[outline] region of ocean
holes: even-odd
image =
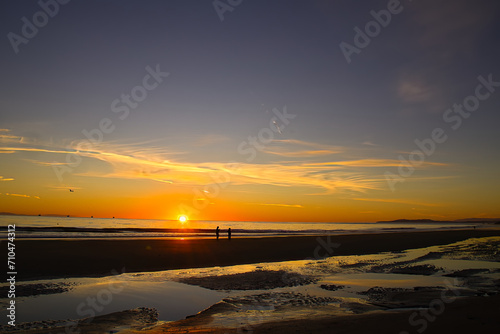
[[[226,221],[189,221],[182,223],[178,221],[168,220],[100,218],[28,216],[0,215],[0,221],[4,228],[1,232],[6,237],[8,225],[16,225],[16,238],[64,238],[79,239],[88,238],[92,239],[100,238],[215,238],[215,230],[218,225],[221,231],[220,236],[224,239],[227,235],[227,229],[231,227],[232,237],[264,237],[279,236],[372,233],[414,231],[443,230],[478,227],[483,224],[452,222],[406,223],[354,223],[276,222],[248,222]]]

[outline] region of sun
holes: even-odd
[[[187,216],[183,215],[178,218],[178,219],[181,223],[185,223],[188,219]]]

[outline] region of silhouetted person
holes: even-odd
[[[231,228],[228,228],[228,240],[231,240]]]
[[[219,229],[220,231],[219,226],[217,226],[216,231],[216,238],[218,241],[219,237]]]

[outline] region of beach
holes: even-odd
[[[19,265],[18,280],[29,280],[47,278],[57,278],[86,276],[90,277],[110,275],[111,270],[126,272],[157,271],[161,270],[221,266],[253,263],[313,259],[331,256],[372,254],[382,252],[390,252],[446,244],[467,239],[500,235],[500,230],[490,229],[464,230],[398,233],[360,234],[325,236],[276,237],[259,238],[207,239],[132,239],[126,240],[116,239],[94,240],[18,240],[16,253]]]
[[[19,266],[18,285],[19,301],[18,312],[22,312],[23,307],[51,307],[40,304],[52,296],[76,296],[76,301],[86,300],[83,296],[104,296],[103,291],[114,297],[113,302],[141,294],[143,300],[135,308],[103,303],[101,311],[92,316],[66,319],[52,318],[18,324],[16,331],[40,334],[69,332],[96,333],[251,333],[278,333],[292,331],[299,333],[367,333],[374,331],[388,333],[439,333],[443,332],[466,333],[471,331],[492,332],[500,328],[498,317],[500,292],[500,229],[486,229],[288,237],[207,239],[18,240],[16,245]],[[171,312],[203,296],[204,290],[209,295],[200,309],[193,308],[182,317]],[[71,300],[62,308],[79,309]],[[169,310],[162,309],[162,304],[171,304]],[[1,332],[14,329],[3,326]],[[185,288],[177,297],[174,292]],[[110,292],[102,287],[113,287]]]

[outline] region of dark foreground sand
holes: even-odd
[[[295,320],[271,322],[249,328],[245,331],[236,329],[205,327],[204,318],[186,319],[157,327],[145,332],[149,334],[168,333],[233,333],[242,332],[265,333],[327,333],[342,334],[391,333],[395,334],[412,333],[440,334],[445,333],[463,334],[478,333],[495,333],[500,329],[500,320],[498,316],[500,309],[500,294],[492,297],[470,297],[458,299],[446,306],[442,313],[436,316],[426,313],[427,318],[421,315],[414,317],[414,326],[410,324],[409,319],[415,311],[388,312],[380,311],[340,316],[307,317]],[[128,333],[139,333],[134,330]]]
[[[195,239],[175,240],[171,239],[85,240],[16,240],[17,280],[30,280],[46,278],[59,278],[85,276],[106,276],[118,272],[137,272],[220,266],[305,259],[339,255],[357,255],[399,251],[409,249],[448,244],[466,239],[500,235],[500,229],[463,230],[399,233],[338,235],[318,237],[314,236],[255,238],[235,238],[231,240]]]
[[[500,295],[488,298],[476,297],[464,298],[446,306],[442,314],[437,316],[427,313],[429,320],[424,322],[425,316],[416,316],[413,321],[419,323],[415,326],[411,326],[408,319],[415,311],[392,312],[377,312],[339,317],[328,317],[316,319],[303,319],[292,321],[277,322],[265,324],[254,328],[253,333],[278,333],[289,332],[292,328],[295,333],[334,333],[338,334],[351,333],[392,333],[397,334],[402,332],[434,334],[451,333],[490,333],[497,332],[500,328],[500,318],[498,317],[500,309]]]
[[[294,320],[269,322],[243,329],[239,328],[215,327],[210,324],[212,314],[220,310],[208,310],[195,317],[159,325],[143,328],[148,322],[148,313],[141,310],[132,310],[115,313],[95,318],[91,323],[83,323],[72,329],[71,333],[115,333],[114,329],[118,323],[130,328],[118,332],[122,334],[142,333],[147,334],[174,333],[318,333],[351,334],[382,333],[401,334],[420,333],[433,334],[452,333],[456,334],[485,333],[497,333],[500,328],[500,320],[498,316],[500,309],[500,295],[489,297],[467,297],[458,299],[447,305],[439,315],[435,316],[430,313],[414,317],[413,326],[409,319],[415,311],[386,312],[378,311],[359,314],[324,316],[309,316]],[[46,329],[27,331],[32,334],[58,334],[66,332],[67,327],[62,326]],[[138,324],[140,329],[132,329]]]

